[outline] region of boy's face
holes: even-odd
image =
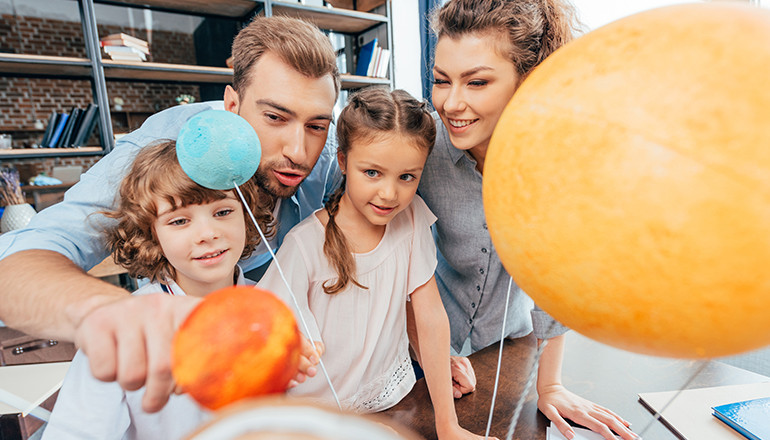
[[[312,170],[324,146],[332,119],[332,112],[336,97],[334,81],[330,74],[319,78],[310,78],[298,72],[270,52],[266,52],[252,68],[250,85],[242,93],[242,98],[228,85],[225,94],[225,109],[236,113],[245,118],[255,130],[260,140],[262,151],[261,161],[256,176],[258,185],[274,197],[288,198],[295,193],[299,185]]]
[[[190,296],[203,296],[215,290],[233,285],[234,269],[243,251],[246,240],[246,229],[242,205],[230,191],[227,198],[209,203],[182,207],[172,210],[172,206],[165,200],[157,199],[158,215],[153,227],[165,257],[176,270],[176,283]]]

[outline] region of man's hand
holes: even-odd
[[[476,381],[475,372],[468,357],[450,356],[450,363],[453,386],[453,392],[454,398],[458,399],[463,395],[475,391],[476,385]]]
[[[290,381],[289,388],[292,388],[305,381],[309,377],[314,377],[317,373],[317,369],[314,367],[320,362],[320,356],[324,354],[325,348],[322,342],[312,342],[301,336],[301,353],[300,357],[299,370],[294,379]]]
[[[152,294],[126,297],[97,307],[85,316],[76,328],[74,341],[88,356],[92,373],[98,379],[104,381],[117,381],[125,390],[136,390],[145,385],[145,393],[142,400],[143,411],[156,413],[164,406],[175,387],[171,371],[171,348],[175,331],[201,299],[192,297],[179,297],[162,294]]]

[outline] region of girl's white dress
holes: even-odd
[[[384,410],[398,403],[413,387],[415,378],[409,354],[406,327],[406,304],[412,292],[430,280],[437,264],[435,246],[430,227],[437,220],[420,197],[416,195],[413,202],[389,223],[379,244],[370,253],[354,254],[358,281],[369,289],[363,289],[351,284],[342,292],[333,295],[325,294],[322,284],[338,276],[323,253],[324,227],[315,215],[311,215],[289,232],[280,247],[277,257],[297,299],[301,313],[309,326],[312,339],[325,343],[326,351],[322,358],[343,407],[358,412],[371,412]],[[334,404],[333,396],[319,367],[318,375],[290,390],[288,394],[317,397],[328,403]],[[274,262],[257,285],[277,294],[298,313]],[[298,317],[299,329],[304,333],[303,325]]]

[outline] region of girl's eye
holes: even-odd
[[[379,175],[378,171],[374,170],[367,170],[363,172],[367,175],[365,176],[372,178],[377,177],[378,173]]]
[[[417,178],[413,175],[411,174],[404,174],[400,176],[401,180],[408,182],[412,181]]]
[[[187,219],[181,218],[179,219],[175,219],[170,221],[168,224],[174,226],[180,226],[185,225],[188,221]]]
[[[276,121],[276,122],[281,120],[280,116],[270,113],[265,113],[265,116],[272,121]]]
[[[474,86],[484,86],[488,84],[488,81],[484,80],[474,80],[469,82],[469,85]]]
[[[215,213],[215,217],[223,217],[228,215],[234,211],[235,210],[231,209],[227,208],[229,209],[224,209],[220,210]]]
[[[448,81],[447,81],[443,79],[434,78],[433,83],[435,85],[439,85],[448,84]]]

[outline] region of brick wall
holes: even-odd
[[[39,119],[45,124],[51,112],[69,112],[73,106],[84,108],[94,100],[90,80],[59,78],[34,78],[19,76],[0,76],[0,132],[12,134],[14,147],[30,146],[42,138],[42,131],[34,129],[35,119]],[[7,15],[0,15],[0,52],[58,56],[86,57],[81,23],[42,18]],[[124,102],[122,110],[118,111],[111,107],[114,133],[126,132],[137,127],[147,116],[176,104],[175,97],[181,94],[190,94],[200,100],[199,86],[188,84],[137,82],[107,80],[107,92],[112,106],[114,97],[121,97]],[[168,63],[195,64],[195,48],[191,34],[154,30],[152,36],[149,61]],[[37,169],[49,173],[54,165],[71,163],[83,166],[85,170],[98,160],[100,156],[48,159],[24,159],[2,160],[3,165],[15,164],[27,169]],[[149,41],[146,31],[116,26],[99,26],[99,35],[103,37],[109,34],[123,32]],[[98,138],[95,134],[89,143],[98,145]]]

